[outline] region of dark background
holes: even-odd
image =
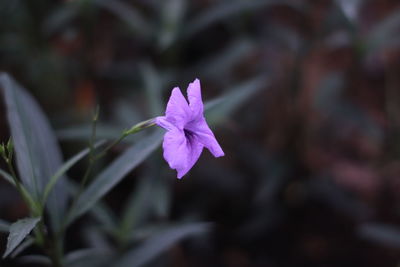
[[[198,240],[186,240],[174,246],[151,266],[398,266],[400,259],[400,208],[399,204],[400,140],[400,2],[396,0],[299,0],[295,1],[149,0],[79,0],[61,1],[39,0],[0,0],[0,70],[9,73],[34,95],[47,114],[59,138],[66,159],[85,145],[89,136],[90,120],[96,105],[100,106],[99,137],[116,138],[120,131],[142,120],[162,114],[171,89],[178,85],[182,90],[197,77],[201,80],[204,101],[235,92],[227,106],[206,116],[227,156],[215,159],[206,151],[192,170],[180,181],[162,159],[162,150],[156,151],[151,158],[131,174],[104,199],[118,216],[141,179],[157,176],[158,189],[151,195],[152,205],[144,223],[181,221],[187,218],[215,222],[213,230]],[[11,222],[27,215],[27,210],[14,189],[2,181],[0,185],[0,217]],[[66,242],[66,252],[89,246],[85,239],[86,226],[94,222],[86,215],[72,227]],[[83,174],[86,162],[81,162],[69,175],[78,181]],[[2,115],[0,133],[3,141],[9,136],[6,120]],[[120,153],[129,144],[125,143],[114,148],[104,164]],[[6,244],[6,235],[1,235],[1,252]],[[17,263],[11,260],[1,264]],[[25,252],[38,252],[33,248]]]

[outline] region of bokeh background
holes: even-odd
[[[124,212],[134,205],[138,230],[154,224],[205,221],[215,223],[209,232],[174,244],[146,266],[272,266],[397,266],[400,262],[400,52],[400,2],[396,0],[190,0],[74,0],[66,1],[44,0],[0,0],[0,70],[9,73],[35,96],[49,118],[62,145],[64,157],[68,158],[85,146],[90,135],[90,121],[97,104],[100,108],[99,138],[115,139],[122,130],[142,120],[162,114],[171,89],[178,85],[182,90],[197,77],[201,80],[204,100],[208,103],[207,118],[227,156],[215,159],[206,151],[185,179],[178,180],[163,160],[161,149],[127,177],[102,202],[116,218],[123,217]],[[116,247],[117,243],[109,236],[102,218],[87,215],[74,224],[67,236],[66,252],[88,247]],[[13,188],[0,181],[0,217],[11,222],[27,215],[27,210]],[[114,149],[97,167],[99,169],[136,140],[129,140]],[[82,177],[87,162],[83,161],[69,173],[77,181]],[[9,135],[5,116],[0,116],[0,139],[6,141]],[[2,261],[1,266],[30,266],[15,260]],[[3,233],[0,240],[1,251],[5,249],[6,237]],[[21,255],[38,252],[36,248],[30,248]]]

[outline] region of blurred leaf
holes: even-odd
[[[172,194],[169,181],[166,179],[159,179],[163,177],[159,175],[158,175],[154,177],[158,178],[153,184],[154,189],[153,190],[153,204],[155,215],[159,218],[167,218],[170,213],[170,209],[172,204]],[[160,166],[157,168],[160,169]]]
[[[269,5],[284,4],[296,7],[293,1],[277,0],[254,0],[250,1],[244,0],[236,0],[232,1],[219,1],[216,5],[211,7],[204,11],[198,16],[191,21],[186,28],[185,33],[186,36],[191,36],[207,27],[215,22],[230,18],[232,16],[239,15],[249,11],[256,11]]]
[[[138,142],[116,159],[113,163],[103,170],[80,196],[70,211],[68,218],[68,224],[94,206],[97,201],[105,195],[131,171],[147,158],[160,144],[162,139],[162,131],[158,130],[156,132]]]
[[[390,225],[381,224],[377,223],[367,223],[359,226],[358,232],[361,237],[371,241],[379,243],[385,245],[397,248],[400,248],[400,228]]]
[[[64,163],[58,170],[51,178],[47,184],[44,191],[43,198],[43,203],[46,203],[47,198],[50,193],[57,182],[66,172],[80,160],[88,154],[90,150],[91,149],[87,148],[77,154]],[[96,148],[100,146],[106,142],[104,141],[99,141],[101,142],[97,142],[94,146],[94,148]]]
[[[15,183],[11,175],[5,171],[0,169],[0,176],[1,176],[8,182],[14,186],[15,186]]]
[[[50,34],[52,34],[58,31],[70,23],[79,15],[80,11],[79,1],[68,1],[63,4],[58,8],[53,11],[48,18],[44,21],[43,25],[43,29],[45,33]]]
[[[10,257],[13,258],[14,258],[20,254],[22,252],[33,244],[34,244],[34,238],[28,237],[14,250]]]
[[[89,248],[94,249],[100,250],[107,251],[111,252],[113,247],[115,247],[115,243],[110,242],[110,237],[106,234],[111,233],[111,234],[114,232],[106,230],[105,232],[101,223],[98,225],[85,227],[83,234],[83,239],[84,237],[85,243]],[[114,228],[109,230],[115,230],[116,226]]]
[[[119,236],[120,240],[126,241],[127,238],[129,238],[129,234],[145,217],[149,210],[152,200],[153,195],[152,184],[153,180],[155,180],[150,177],[146,176],[139,180],[139,184],[136,189],[131,195],[129,200],[128,200],[123,213],[124,215],[122,219],[119,232]]]
[[[59,146],[45,115],[35,100],[8,75],[4,73],[0,75],[0,85],[3,89],[6,104],[7,116],[16,153],[17,164],[20,177],[23,183],[36,200],[39,200],[46,184],[50,178],[62,164],[62,158]],[[60,227],[67,200],[67,196],[64,190],[64,185],[62,181],[55,186],[54,192],[49,196],[50,201],[47,206],[53,226],[53,229],[57,231]]]
[[[127,128],[131,127],[133,125],[131,125],[133,121],[141,121],[143,120],[141,115],[139,111],[134,105],[133,103],[134,103],[132,99],[121,99],[115,103],[113,109],[113,113],[115,118],[114,121],[117,121],[119,126],[120,124],[122,127]],[[121,131],[118,131],[118,134],[121,134]],[[115,131],[116,133],[117,134],[117,131]]]
[[[81,249],[83,250],[79,250],[71,252],[65,256],[65,266],[68,267],[80,267],[80,266],[84,267],[91,266],[89,267],[101,266],[105,266],[105,263],[110,259],[111,253],[109,250],[91,249]]]
[[[150,107],[150,112],[151,112],[150,116],[160,116],[164,112],[163,108],[162,99],[162,80],[159,74],[155,68],[147,62],[142,64],[140,68],[144,83],[148,102]]]
[[[163,50],[167,49],[174,42],[176,38],[181,25],[184,25],[182,21],[186,8],[187,1],[181,0],[165,0],[161,2],[162,7],[159,9],[161,12],[161,27],[160,31],[158,35],[158,44],[160,49]]]
[[[357,20],[357,18],[362,1],[360,0],[336,0],[337,5],[340,7],[346,17],[350,22],[354,24]]]
[[[94,4],[106,9],[115,15],[124,22],[128,25],[138,34],[146,39],[149,39],[153,33],[153,26],[143,17],[142,17],[141,13],[132,6],[127,4],[124,2],[117,0],[110,1],[106,0],[94,0]]]
[[[101,202],[97,202],[95,206],[90,209],[90,212],[93,217],[101,224],[102,228],[106,229],[109,232],[113,232],[117,227],[117,220],[115,215],[112,211],[108,206]]]
[[[42,218],[27,218],[19,220],[11,225],[9,231],[10,232],[8,237],[7,246],[6,250],[3,256],[3,258],[7,257],[26,237],[33,229],[36,225],[41,219]]]
[[[242,105],[247,101],[257,92],[261,89],[266,88],[269,84],[268,80],[264,76],[260,76],[249,81],[243,83],[231,89],[231,91],[224,95],[213,100],[206,102],[205,106],[207,117],[207,121],[211,124],[217,124],[223,120]]]
[[[385,17],[382,21],[375,25],[366,38],[366,48],[367,52],[373,52],[377,50],[385,47],[389,47],[396,46],[400,45],[400,37],[399,33],[400,29],[400,9],[397,9],[390,14],[390,15]]]
[[[318,89],[314,97],[314,106],[321,111],[330,113],[335,110],[338,105],[340,104],[342,91],[345,85],[345,80],[343,74],[339,73],[333,73],[326,75],[322,80],[318,87]]]
[[[91,126],[87,124],[83,125],[72,126],[67,128],[61,129],[56,131],[57,135],[60,140],[81,140],[86,141],[91,134]],[[121,133],[121,130],[115,129],[117,128],[111,125],[101,124],[101,123],[97,125],[96,134],[97,138],[102,139],[114,139],[119,137]]]
[[[112,211],[101,201],[98,201],[95,206],[90,209],[90,212],[93,217],[103,226],[101,227],[107,230],[107,231],[112,232],[117,227],[116,218]],[[68,179],[66,191],[67,189],[70,195],[75,195],[78,193],[79,187],[74,181]]]
[[[9,232],[10,223],[9,223],[5,221],[0,219],[0,232]]]
[[[329,179],[321,176],[322,177],[315,177],[309,180],[305,185],[310,196],[314,198],[318,201],[324,203],[328,205],[332,208],[339,211],[344,214],[356,220],[364,219],[371,215],[371,211],[367,205],[359,200],[355,198],[348,195],[342,188],[335,184]]]
[[[210,230],[211,224],[207,223],[188,223],[190,224],[175,225],[156,233],[137,247],[128,252],[119,259],[113,267],[123,267],[127,266],[134,267],[142,266],[148,263],[153,260],[169,248],[178,242],[187,237],[206,232]]]
[[[222,51],[212,55],[208,58],[199,63],[190,73],[196,73],[200,77],[214,78],[215,80],[223,82],[226,78],[228,80],[230,75],[232,75],[232,68],[252,52],[256,46],[256,44],[250,40],[244,38],[240,38],[237,40],[232,41],[232,44]],[[221,81],[220,77],[225,77]]]
[[[22,264],[24,264],[20,266],[30,266],[34,264],[37,264],[37,266],[52,266],[52,264],[50,258],[47,257],[42,255],[28,255],[26,256],[25,256],[18,258],[18,263]]]

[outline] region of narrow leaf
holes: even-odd
[[[207,102],[205,106],[207,117],[207,121],[211,124],[216,124],[228,116],[236,110],[253,96],[257,92],[262,88],[266,88],[269,84],[268,80],[265,77],[261,76],[253,79],[237,86],[231,89],[231,91],[224,95],[220,97],[213,100]]]
[[[203,233],[209,230],[211,226],[209,223],[192,223],[184,225],[178,225],[172,226],[154,235],[147,240],[143,242],[140,246],[135,248],[129,252],[118,261],[115,265],[115,267],[122,267],[126,266],[135,267],[142,266],[154,259],[169,248],[183,239],[197,234]]]
[[[130,172],[148,157],[160,144],[163,136],[161,130],[157,130],[155,133],[143,139],[133,146],[120,156],[110,165],[100,173],[84,192],[80,196],[71,210],[68,217],[68,224],[91,208],[118,183]]]
[[[18,259],[18,264],[19,262],[21,266],[31,266],[35,264],[37,266],[52,266],[52,262],[51,262],[50,258],[47,257],[42,255],[26,255],[28,256],[23,256],[19,258]]]
[[[250,1],[237,0],[233,1],[219,1],[217,4],[206,10],[198,16],[193,19],[188,25],[185,31],[185,36],[190,36],[198,32],[212,24],[219,21],[230,18],[236,15],[242,14],[247,11],[256,11],[264,7],[269,5],[284,4],[296,7],[292,1],[278,0],[256,0]]]
[[[27,218],[19,220],[17,222],[13,223],[10,227],[6,251],[5,252],[3,256],[3,258],[7,257],[26,237],[33,229],[40,220],[40,218]]]
[[[385,17],[382,21],[375,25],[368,35],[366,41],[366,46],[367,52],[373,52],[380,49],[387,47],[398,46],[400,43],[399,33],[398,35],[400,24],[400,9],[395,9],[390,15]]]
[[[44,191],[42,203],[46,203],[47,198],[49,195],[51,191],[59,179],[73,166],[90,152],[90,148],[87,148],[77,154],[64,163],[52,177],[46,186]],[[97,143],[93,146],[96,148],[105,143],[105,141],[101,141]]]
[[[65,266],[68,267],[78,267],[83,266],[81,267],[92,266],[90,267],[99,266],[105,266],[105,263],[109,260],[112,253],[108,250],[103,249],[99,249],[95,248],[97,249],[85,249],[74,251],[66,255],[65,260]]]
[[[92,2],[100,7],[101,7],[106,9],[115,15],[119,19],[124,22],[138,34],[139,34],[146,39],[150,37],[153,31],[152,25],[143,17],[142,17],[141,13],[132,6],[125,3],[125,2],[117,0],[110,1],[104,0],[97,0]]]
[[[35,241],[34,238],[30,237],[28,237],[14,250],[10,257],[13,258],[14,258],[24,251],[26,249],[31,246],[34,242]]]
[[[35,200],[39,200],[50,177],[55,173],[62,163],[62,158],[59,146],[48,121],[42,110],[30,94],[16,83],[9,75],[2,73],[0,76],[0,87],[2,87],[6,104],[7,117],[15,149],[17,165],[20,177],[25,187]],[[55,188],[54,192],[50,195],[50,200],[47,206],[53,226],[55,230],[59,229],[65,208],[67,199],[63,183],[58,183]]]
[[[15,186],[15,183],[11,175],[5,171],[0,169],[0,176],[1,176],[8,182],[14,186]]]
[[[396,248],[400,248],[400,229],[392,225],[388,225],[375,223],[366,223],[360,227],[358,231],[359,235],[365,239],[385,245],[390,246]]]

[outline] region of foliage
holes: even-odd
[[[42,218],[33,231],[26,231],[15,251],[1,262],[1,266],[47,265],[59,258],[64,266],[209,266],[397,266],[399,249],[399,208],[398,183],[400,147],[399,56],[400,6],[398,0],[325,0],[321,1],[229,0],[200,1],[168,0],[132,0],[4,1],[0,2],[0,70],[0,87],[4,102],[4,113],[0,135],[4,144],[12,136],[15,155],[1,155],[7,159],[1,166],[0,201],[0,232],[7,233],[22,218]],[[93,163],[93,158],[135,123],[163,114],[170,90],[177,85],[182,89],[197,77],[202,81],[207,119],[227,156],[217,161],[205,155],[183,180],[177,181],[159,151],[162,133],[148,129],[126,138]],[[98,104],[100,108],[99,122],[90,122]],[[6,251],[7,237],[5,233],[0,243]],[[17,184],[13,176],[21,178],[21,184]],[[2,145],[2,153],[11,151]],[[17,169],[13,175],[9,163]]]

